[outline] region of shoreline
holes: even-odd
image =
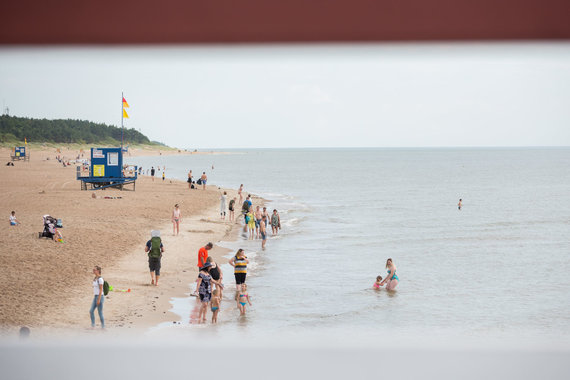
[[[63,168],[57,161],[49,158],[56,156],[55,148],[41,151],[34,149],[29,162],[16,162],[14,167],[1,166],[0,173],[3,179],[0,188],[6,196],[0,202],[0,211],[8,216],[12,208],[23,225],[10,228],[0,239],[3,249],[1,255],[6,265],[0,280],[0,335],[14,335],[21,326],[28,326],[35,337],[59,333],[70,335],[99,332],[87,329],[90,325],[88,312],[92,297],[91,285],[93,264],[103,266],[103,277],[116,289],[131,289],[131,292],[110,292],[105,301],[104,308],[107,335],[129,331],[146,331],[165,322],[179,321],[180,317],[171,312],[171,299],[188,295],[197,273],[196,261],[198,249],[211,240],[215,247],[209,252],[216,262],[223,264],[229,251],[216,245],[221,241],[234,241],[238,239],[236,228],[239,224],[219,220],[219,191],[228,191],[228,200],[237,194],[237,190],[219,188],[215,185],[208,185],[207,190],[189,190],[185,181],[173,180],[152,182],[149,176],[139,176],[136,191],[81,191],[75,177],[75,168]],[[162,263],[159,287],[151,286],[147,257],[143,246],[150,237],[150,230],[159,227],[165,248]],[[40,216],[47,213],[63,219],[64,244],[37,238],[37,232],[43,228]],[[179,236],[172,236],[172,225],[170,217],[174,203],[181,203],[182,217]],[[61,154],[71,158],[76,156],[78,151],[62,150]],[[9,149],[0,147],[0,155],[9,158]],[[119,199],[105,199],[100,196],[113,196]],[[44,285],[54,284],[55,290]],[[99,196],[95,199],[91,198],[92,193]],[[97,327],[100,322],[96,314]]]

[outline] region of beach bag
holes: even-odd
[[[151,240],[151,248],[148,253],[149,257],[155,258],[159,258],[161,255],[161,251],[160,247],[161,243],[161,238],[159,237],[152,237]]]
[[[104,296],[107,296],[110,290],[110,286],[108,282],[105,280],[103,284],[103,292]]]
[[[199,178],[196,182],[197,185],[201,185],[202,184],[202,180],[200,179]]]

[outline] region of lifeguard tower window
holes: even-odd
[[[118,166],[119,164],[119,153],[117,152],[109,152],[107,156],[107,165],[110,166]]]

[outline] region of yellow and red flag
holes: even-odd
[[[122,101],[123,105],[123,108],[129,108],[129,106],[125,98],[123,97]]]

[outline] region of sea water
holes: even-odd
[[[246,194],[251,192],[268,200],[268,210],[278,209],[282,226],[277,237],[269,234],[266,250],[262,251],[260,240],[247,241],[242,235],[238,241],[219,243],[233,251],[243,247],[251,261],[247,281],[253,305],[248,308],[246,317],[239,317],[232,296],[233,274],[230,265],[223,265],[227,290],[222,306],[223,322],[211,330],[219,334],[246,334],[251,337],[269,337],[278,334],[321,334],[328,336],[358,335],[376,339],[388,336],[397,340],[443,335],[529,342],[567,342],[570,335],[570,148],[503,148],[311,149],[229,150],[223,154],[145,157],[129,158],[127,162],[143,166],[145,171],[152,166],[166,166],[166,177],[186,180],[189,168],[197,179],[205,170],[210,185],[237,189],[243,182]],[[377,275],[386,276],[385,262],[393,258],[400,281],[395,292],[371,288]],[[192,329],[188,313],[195,298],[174,300],[175,310],[182,314],[183,329]],[[461,197],[464,204],[460,211],[456,205]]]

